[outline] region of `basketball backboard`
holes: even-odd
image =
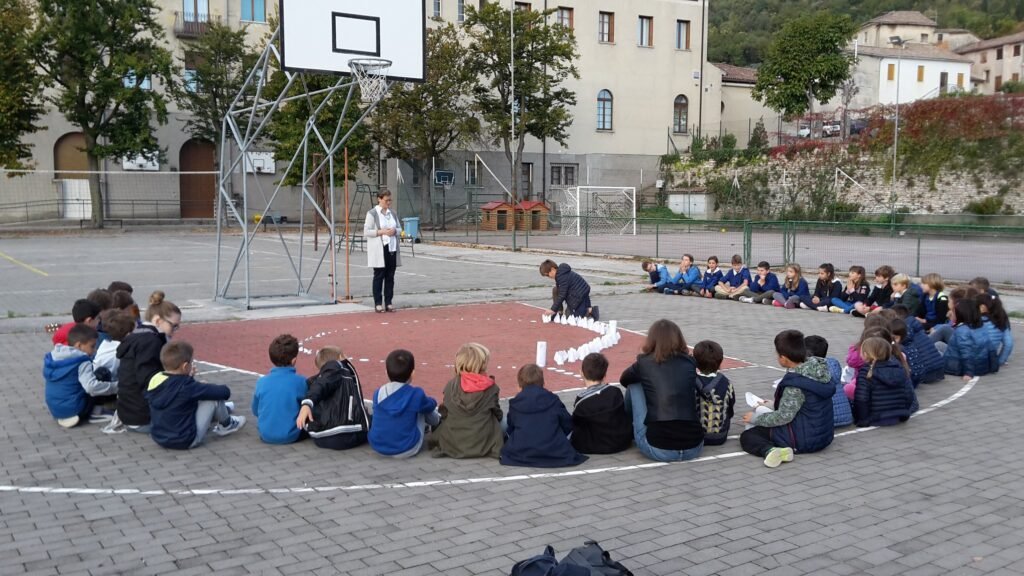
[[[450,186],[454,183],[455,173],[454,171],[442,170],[436,170],[434,178],[436,186]]]
[[[422,0],[280,0],[282,67],[288,71],[351,74],[348,61],[357,58],[380,58],[392,61],[387,77],[395,81],[424,82],[426,74],[425,51],[426,27],[426,3]]]

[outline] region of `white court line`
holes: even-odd
[[[658,468],[667,466],[728,459],[745,455],[745,452],[732,452],[711,456],[706,456],[685,462],[649,462],[640,464],[556,472],[445,480],[424,480],[407,482],[296,488],[192,489],[169,490],[157,489],[64,487],[0,485],[0,493],[64,494],[73,495],[124,495],[147,496],[213,496],[316,493],[329,492],[347,492],[452,486],[472,484],[487,484],[542,479],[551,479]],[[963,396],[973,388],[980,378],[976,377],[969,381],[958,391],[949,397],[915,413],[912,417],[923,415],[947,405]],[[840,433],[836,437],[845,436],[874,430],[878,427],[867,427]]]

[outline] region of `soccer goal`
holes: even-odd
[[[561,221],[561,235],[582,235],[585,230],[587,234],[636,234],[636,190],[632,187],[611,187],[582,186],[566,188],[564,198],[560,201]]]

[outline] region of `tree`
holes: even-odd
[[[849,109],[850,105],[859,92],[859,88],[853,78],[848,78],[841,83],[840,90],[842,94],[841,99],[842,106],[841,135],[845,139],[849,134]]]
[[[33,35],[36,62],[53,86],[47,97],[68,120],[82,131],[89,165],[93,226],[103,228],[103,196],[98,172],[100,158],[158,157],[162,154],[152,126],[153,119],[163,125],[167,120],[167,96],[151,87],[160,83],[167,87],[173,84],[171,53],[163,46],[164,28],[157,18],[161,12],[153,0],[37,0],[37,23]]]
[[[813,110],[813,101],[827,102],[833,98],[842,83],[849,78],[854,56],[844,51],[856,28],[848,16],[836,16],[823,11],[795,19],[785,24],[780,32],[774,35],[768,48],[763,64],[759,69],[752,96],[772,109],[790,117],[799,116]]]
[[[172,95],[181,110],[190,113],[185,122],[186,129],[194,137],[212,142],[215,147],[215,167],[220,163],[223,120],[236,96],[240,93],[250,70],[259,55],[246,44],[247,31],[245,27],[235,30],[218,22],[210,22],[205,31],[195,40],[186,42],[184,57],[180,60],[184,67]]]
[[[474,94],[476,104],[486,125],[487,134],[493,143],[502,146],[511,166],[511,194],[519,201],[518,184],[526,135],[539,139],[551,138],[565,147],[572,119],[571,108],[577,103],[575,94],[561,84],[565,78],[580,78],[574,62],[578,55],[572,30],[559,24],[547,25],[546,18],[555,11],[516,10],[514,14],[514,73],[510,56],[510,12],[494,2],[488,2],[478,10],[471,6],[467,7],[466,26],[470,39],[470,66],[477,78]],[[513,93],[515,98],[515,141],[511,134],[513,126],[512,103]]]
[[[15,169],[26,167],[23,161],[31,158],[31,147],[22,141],[23,137],[38,130],[36,123],[44,111],[41,99],[41,78],[32,59],[30,40],[31,24],[31,12],[25,0],[0,0],[0,167]]]
[[[443,156],[451,147],[464,147],[478,141],[481,131],[481,125],[470,104],[473,89],[476,84],[476,77],[469,65],[469,56],[462,44],[460,31],[451,24],[428,30],[426,47],[427,81],[421,84],[396,83],[375,110],[371,129],[373,138],[388,155],[409,162],[418,176],[425,175],[430,158]],[[421,197],[421,217],[426,218],[430,214],[432,182],[428,182]]]

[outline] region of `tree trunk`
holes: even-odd
[[[420,182],[421,191],[420,198],[420,212],[421,226],[428,224],[433,225],[431,198],[431,192],[432,182],[427,181],[431,179],[426,177],[427,173],[426,164],[425,160],[416,159],[411,162],[414,172],[417,176],[416,180]]]
[[[504,144],[504,149],[506,157],[510,164],[510,184],[509,189],[512,201],[514,202],[518,200],[518,188],[517,171],[522,158],[514,157],[513,155],[511,145],[510,138],[506,136],[502,139]]]
[[[99,159],[94,153],[96,142],[90,135],[85,134],[86,150],[89,172],[89,180],[91,204],[91,223],[94,228],[99,229],[104,228],[104,217],[103,196],[101,188]]]

